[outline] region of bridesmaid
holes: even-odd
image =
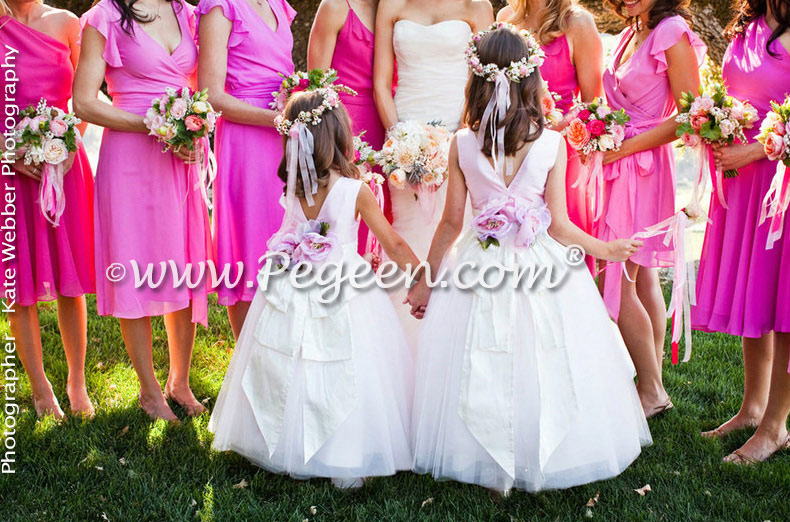
[[[551,91],[561,96],[556,106],[565,113],[572,107],[574,97],[580,97],[582,101],[588,102],[603,95],[603,45],[595,23],[594,17],[574,0],[509,0],[508,5],[498,12],[497,20],[506,21],[522,29],[526,29],[536,35],[546,55],[545,60],[540,69],[541,75],[548,84]],[[581,166],[578,153],[567,145],[568,161],[566,180],[566,192],[568,211],[571,221],[588,234],[593,232],[593,210],[588,201],[588,195],[584,187],[572,188],[578,177]]]
[[[207,291],[204,284],[193,289],[171,283],[173,274],[166,271],[163,284],[157,288],[147,285],[136,288],[129,267],[134,261],[142,268],[171,260],[181,272],[210,258],[210,234],[207,209],[197,181],[196,156],[201,150],[162,153],[162,145],[148,135],[142,119],[153,98],[161,96],[167,88],[193,87],[198,51],[194,41],[194,14],[191,5],[179,0],[101,0],[83,16],[82,53],[74,84],[74,105],[78,115],[85,120],[105,127],[97,169],[95,206],[96,240],[96,271],[104,277],[97,289],[98,313],[118,317],[125,344],[140,381],[139,403],[151,417],[178,420],[165,400],[169,397],[193,416],[206,410],[195,398],[189,386],[189,374],[196,322],[207,325]],[[152,357],[151,316],[163,315],[168,337],[170,368],[164,395],[154,372]],[[104,79],[113,102],[110,106],[96,98]],[[129,276],[115,283],[109,280],[119,274],[118,264],[124,267]]]
[[[30,381],[35,410],[38,416],[51,415],[60,418],[63,414],[43,367],[40,327],[37,312],[37,302],[57,300],[58,322],[68,367],[67,392],[72,412],[89,416],[93,415],[93,407],[86,391],[84,368],[87,340],[87,318],[84,294],[95,292],[93,261],[93,178],[84,148],[80,146],[78,151],[69,157],[64,182],[66,206],[58,227],[54,227],[45,220],[38,202],[41,169],[18,160],[12,165],[13,175],[5,176],[3,200],[16,204],[16,260],[2,263],[5,288],[17,288],[16,303],[8,317],[18,353]],[[7,11],[0,6],[0,45],[18,50],[15,71],[19,78],[15,101],[19,109],[34,105],[43,97],[51,104],[66,111],[71,94],[71,84],[79,53],[79,22],[74,14],[33,1],[9,0]],[[11,107],[4,104],[2,113],[9,116]],[[14,270],[14,277],[6,278],[7,270]]]
[[[291,75],[294,71],[292,57],[293,39],[290,27],[296,13],[285,0],[201,0],[197,8],[200,49],[198,83],[200,88],[207,88],[214,108],[224,113],[217,123],[215,142],[218,171],[214,189],[215,206],[213,215],[214,243],[220,270],[229,268],[233,280],[239,275],[237,265],[242,262],[243,272],[237,285],[220,285],[218,289],[219,303],[228,307],[228,314],[234,335],[237,339],[255,292],[255,279],[259,266],[259,258],[267,251],[266,242],[280,225],[283,215],[279,200],[282,193],[282,184],[276,175],[283,154],[282,139],[274,128],[274,120],[278,113],[269,109],[273,91],[278,89],[282,81],[280,74]]]
[[[377,6],[378,0],[323,0],[317,11],[310,35],[307,61],[308,69],[334,69],[338,72],[339,82],[357,91],[358,96],[351,96],[341,93],[343,103],[349,113],[355,135],[365,132],[364,139],[376,150],[382,149],[385,137],[385,130],[375,105],[373,93],[373,74],[374,32]],[[359,253],[365,254],[368,230],[364,223],[359,224]],[[385,216],[391,221],[388,183],[382,185],[385,202]]]
[[[790,376],[787,371],[790,348],[790,237],[786,232],[770,251],[765,249],[768,224],[759,225],[760,208],[776,168],[775,162],[767,160],[762,146],[754,140],[758,126],[746,133],[749,143],[720,148],[714,152],[716,162],[723,170],[738,169],[740,176],[724,180],[728,209],[722,208],[714,196],[711,201],[710,223],[706,232],[697,284],[697,304],[692,311],[692,325],[697,330],[722,332],[743,337],[743,354],[745,375],[743,403],[738,413],[715,430],[702,434],[709,437],[723,436],[734,430],[757,426],[757,431],[742,447],[724,460],[740,462],[762,461],[789,443],[786,424],[790,408]],[[762,118],[769,109],[771,100],[781,101],[790,91],[790,0],[741,0],[728,32],[731,42],[724,58],[722,72],[730,94],[755,106]],[[789,230],[790,222],[786,215],[785,231]]]
[[[625,109],[631,118],[621,150],[607,152],[603,159],[606,183],[603,215],[596,228],[600,239],[607,241],[617,238],[628,238],[673,215],[675,211],[674,191],[675,167],[671,142],[676,139],[676,103],[684,92],[699,92],[699,72],[706,50],[705,45],[688,26],[688,0],[642,0],[627,3],[622,0],[607,0],[615,13],[627,20],[628,26],[622,33],[611,63],[604,75],[603,84],[609,104],[614,110]],[[666,323],[666,310],[656,267],[672,265],[672,248],[662,244],[663,238],[646,239],[644,247],[624,264],[627,275],[615,267],[604,276],[604,299],[611,316],[616,319],[637,371],[639,395],[647,418],[672,408],[672,403],[663,386],[662,369]]]

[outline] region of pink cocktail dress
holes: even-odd
[[[357,96],[341,94],[342,101],[348,112],[352,122],[352,130],[355,135],[365,132],[363,138],[376,150],[380,150],[383,145],[386,133],[376,107],[373,92],[374,33],[364,25],[349,3],[348,15],[345,22],[337,37],[335,51],[332,60],[331,67],[337,71],[340,83],[357,91]],[[364,253],[369,229],[360,221],[359,234],[360,253]],[[390,221],[392,220],[389,198],[389,186],[385,182],[382,186],[384,197],[384,211]]]
[[[557,106],[565,115],[573,104],[574,97],[579,95],[579,86],[575,66],[571,60],[570,50],[566,35],[561,35],[542,47],[546,56],[543,64],[540,68],[541,77],[548,83],[550,91],[562,97],[557,102]],[[588,201],[588,194],[583,186],[573,188],[573,184],[577,181],[581,166],[579,157],[575,150],[568,145],[567,150],[568,157],[566,179],[566,195],[568,214],[571,221],[584,231],[591,234],[593,222],[593,213]]]
[[[12,170],[10,164],[3,164],[3,202],[5,213],[11,206],[12,215],[4,214],[2,218],[4,242],[15,244],[14,259],[8,259],[4,248],[2,268],[5,291],[16,289],[16,304],[23,306],[35,305],[39,301],[52,301],[58,296],[76,297],[95,292],[95,282],[93,264],[93,180],[90,166],[84,148],[80,145],[71,170],[64,175],[65,210],[57,228],[49,224],[42,213],[39,201],[39,182]],[[51,105],[67,111],[74,72],[68,46],[50,36],[29,27],[8,16],[2,16],[0,20],[0,40],[6,56],[4,61],[15,65],[4,70],[16,73],[17,82],[10,82],[10,73],[5,73],[5,86],[16,86],[16,93],[9,93],[20,111],[37,104],[42,97]],[[3,96],[3,114],[10,114],[11,102],[5,102],[10,96]],[[8,278],[7,270],[13,270],[13,276]],[[15,238],[9,239],[10,232],[15,232]]]
[[[97,169],[95,207],[96,241],[96,271],[100,276],[97,292],[98,314],[130,319],[160,315],[181,310],[192,304],[192,320],[206,325],[207,318],[207,279],[190,290],[189,285],[175,283],[173,265],[181,276],[191,265],[193,278],[198,278],[198,264],[212,258],[208,212],[198,181],[197,169],[188,166],[171,152],[162,153],[162,144],[144,133],[117,131],[109,128],[104,131]],[[194,41],[194,7],[178,0],[171,2],[182,33],[181,42],[171,55],[135,22],[131,36],[119,24],[120,15],[111,0],[102,0],[82,16],[81,23],[95,28],[106,40],[103,58],[106,63],[107,88],[114,107],[142,116],[151,105],[152,99],[162,96],[167,88],[193,87],[197,61],[197,48]],[[136,288],[134,263],[142,274],[151,265],[153,280]],[[111,281],[124,272],[126,276],[115,282]]]
[[[609,105],[615,110],[624,109],[631,119],[626,128],[626,139],[647,131],[660,124],[676,112],[676,106],[667,72],[667,61],[665,52],[684,38],[689,41],[701,67],[707,48],[681,16],[671,16],[664,19],[652,30],[630,59],[621,64],[621,57],[634,34],[633,26],[626,28],[622,33],[611,63],[603,77],[604,88]],[[605,241],[630,237],[673,215],[675,211],[675,166],[672,144],[665,145],[636,153],[604,166],[605,190],[603,215],[595,230],[599,238]],[[663,236],[644,240],[644,246],[629,260],[644,267],[671,266],[673,257],[673,245],[662,244]],[[605,280],[604,299],[611,316],[616,319],[619,314],[622,273],[610,269]]]
[[[283,209],[279,202],[283,191],[283,183],[276,175],[283,156],[283,140],[274,127],[247,125],[220,118],[217,125],[214,144],[218,167],[214,190],[213,232],[218,265],[222,269],[229,265],[233,280],[238,275],[237,264],[243,263],[243,273],[238,285],[224,284],[218,287],[219,302],[223,305],[233,305],[240,301],[250,302],[255,294],[255,280],[259,267],[259,258],[267,251],[266,242],[278,229],[283,217]],[[290,75],[295,71],[292,59],[293,38],[290,27],[296,13],[285,0],[268,0],[278,26],[274,31],[255,12],[246,0],[202,0],[197,8],[198,24],[201,16],[217,7],[232,24],[228,45],[225,91],[245,103],[268,110],[273,99],[272,93],[280,87],[282,80],[281,74]]]
[[[756,338],[771,331],[790,332],[790,237],[787,232],[789,224],[785,214],[785,234],[769,251],[765,249],[769,220],[759,226],[760,209],[776,169],[776,162],[764,159],[740,168],[738,177],[724,179],[723,184],[728,209],[722,208],[716,197],[711,197],[710,223],[706,231],[697,282],[697,304],[692,309],[692,326],[697,330],[722,332],[734,335]],[[770,109],[770,100],[781,102],[790,92],[790,53],[778,40],[771,43],[772,56],[765,47],[772,32],[762,17],[753,22],[731,42],[723,60],[723,76],[730,95],[750,103],[757,109],[761,120]],[[759,131],[759,124],[745,134],[751,143]]]

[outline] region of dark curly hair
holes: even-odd
[[[139,0],[110,0],[120,14],[120,25],[124,32],[131,36],[134,33],[133,22],[141,24],[150,23],[157,17],[153,15],[145,16],[135,9],[134,5]],[[174,3],[174,8],[177,14],[183,7],[181,0],[167,0],[168,3]],[[101,0],[94,0],[93,5],[94,7]]]
[[[690,23],[691,21],[691,12],[689,8],[690,0],[656,0],[650,11],[647,22],[647,27],[652,30],[664,19],[673,16],[680,15]],[[604,0],[604,4],[608,6],[615,14],[623,19],[630,25],[639,25],[639,19],[635,17],[630,17],[626,14],[624,6],[625,4],[624,0]]]
[[[779,55],[771,50],[771,44],[790,28],[790,0],[740,0],[734,4],[733,9],[734,15],[725,32],[725,36],[731,39],[742,33],[745,28],[753,21],[767,14],[769,8],[774,18],[777,20],[778,26],[772,33],[767,43],[767,50],[771,56],[777,57]]]

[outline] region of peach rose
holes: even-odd
[[[764,145],[764,150],[769,160],[775,161],[783,159],[785,151],[785,146],[783,138],[775,134],[769,134]]]
[[[590,140],[590,134],[585,124],[579,119],[573,119],[566,129],[566,136],[571,147],[577,150],[581,150]]]

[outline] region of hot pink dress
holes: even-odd
[[[609,105],[615,110],[624,109],[631,118],[626,130],[626,139],[645,132],[664,121],[677,111],[667,72],[666,51],[684,38],[689,41],[701,67],[707,48],[680,15],[662,19],[628,61],[620,64],[620,58],[635,32],[631,26],[623,31],[612,61],[603,78],[604,88]],[[673,215],[675,211],[675,164],[671,143],[631,155],[603,167],[606,181],[603,214],[596,231],[599,238],[605,241],[629,237]],[[631,261],[645,267],[670,266],[672,261],[672,246],[662,245],[663,236],[645,240],[644,245]],[[619,316],[621,275],[617,270],[610,270],[605,279],[604,299],[611,316],[615,319]]]
[[[570,50],[566,35],[563,35],[542,46],[546,56],[543,64],[540,68],[541,77],[548,83],[550,91],[561,96],[556,106],[565,114],[572,107],[574,98],[579,94],[579,87],[575,66],[571,60]],[[577,152],[567,144],[567,151],[568,157],[566,179],[566,195],[568,214],[571,221],[584,231],[592,234],[593,216],[592,209],[588,202],[588,195],[582,186],[573,189],[572,185],[577,181],[581,166]]]
[[[711,198],[710,222],[706,232],[697,282],[697,305],[692,308],[692,324],[695,329],[755,338],[771,331],[790,332],[790,237],[787,232],[789,224],[785,215],[785,233],[770,251],[765,249],[768,224],[759,225],[760,208],[776,169],[777,163],[764,159],[740,168],[738,177],[724,179],[724,188],[728,209],[722,208],[715,197]],[[770,110],[770,100],[781,102],[790,92],[790,54],[779,41],[774,41],[770,48],[777,56],[771,56],[765,47],[772,32],[762,17],[753,22],[731,42],[723,60],[723,76],[730,94],[738,99],[750,102],[758,111],[761,119]],[[757,125],[745,134],[751,142],[759,131]]]
[[[16,288],[16,303],[22,306],[34,305],[39,301],[52,301],[58,296],[76,297],[96,291],[93,264],[93,178],[84,148],[80,145],[72,169],[64,175],[64,188],[66,205],[58,227],[50,225],[43,216],[39,203],[39,182],[15,171],[3,169],[3,205],[15,204],[15,211],[12,216],[3,215],[1,222],[7,226],[14,220],[16,236],[11,242],[8,238],[9,230],[3,229],[4,241],[16,244],[15,259],[2,262],[3,279],[7,289]],[[51,105],[67,110],[74,72],[70,58],[70,49],[60,41],[27,26],[8,16],[2,16],[0,20],[0,42],[7,57],[16,55],[14,70],[19,81],[11,85],[16,85],[15,102],[20,110],[37,104],[42,97]],[[15,269],[14,277],[6,278],[6,269]],[[8,114],[7,108],[4,95],[3,114]],[[9,49],[14,49],[18,53],[11,56]]]
[[[382,148],[386,132],[379,116],[373,95],[373,77],[374,33],[367,28],[354,11],[349,3],[349,10],[346,20],[337,37],[331,67],[337,71],[340,83],[352,88],[357,92],[358,96],[352,96],[341,93],[341,99],[347,110],[352,121],[352,129],[355,135],[365,132],[363,139],[377,150]],[[369,229],[360,221],[359,232],[359,253],[364,253]],[[385,198],[385,213],[391,222],[391,215],[388,183],[382,185]]]
[[[193,289],[175,283],[169,267],[160,286],[146,283],[135,289],[133,261],[143,270],[152,263],[155,276],[162,275],[160,263],[173,263],[181,273],[190,263],[195,267],[211,258],[210,229],[207,209],[197,182],[197,172],[171,153],[162,153],[162,145],[146,134],[105,129],[97,168],[95,208],[96,238],[96,270],[100,277],[97,293],[98,314],[130,319],[160,315],[184,309],[192,303],[192,319],[205,325],[207,321],[207,287],[200,283]],[[150,106],[152,99],[163,95],[166,88],[193,87],[197,61],[197,48],[194,41],[194,7],[176,0],[171,3],[183,34],[181,42],[171,55],[135,22],[131,36],[121,28],[118,11],[110,0],[102,0],[82,16],[81,22],[96,29],[106,40],[103,56],[106,63],[106,82],[114,107],[142,116]],[[117,282],[110,282],[122,272],[117,266],[120,262],[127,276]]]
[[[266,242],[278,229],[283,217],[283,209],[279,202],[283,191],[283,182],[276,176],[283,154],[283,141],[275,128],[242,124],[221,117],[217,125],[214,144],[218,167],[214,190],[213,232],[217,261],[221,270],[230,265],[232,280],[237,277],[237,263],[243,263],[244,272],[238,285],[220,285],[218,289],[219,302],[223,305],[233,305],[240,301],[250,302],[255,294],[255,280],[259,267],[259,258],[267,251]],[[296,13],[285,0],[268,0],[278,24],[275,32],[255,12],[246,0],[202,0],[197,7],[198,24],[201,16],[218,7],[232,24],[228,45],[226,92],[244,102],[257,107],[267,109],[282,81],[280,74],[290,75],[295,71],[292,59],[293,38],[290,27]]]

